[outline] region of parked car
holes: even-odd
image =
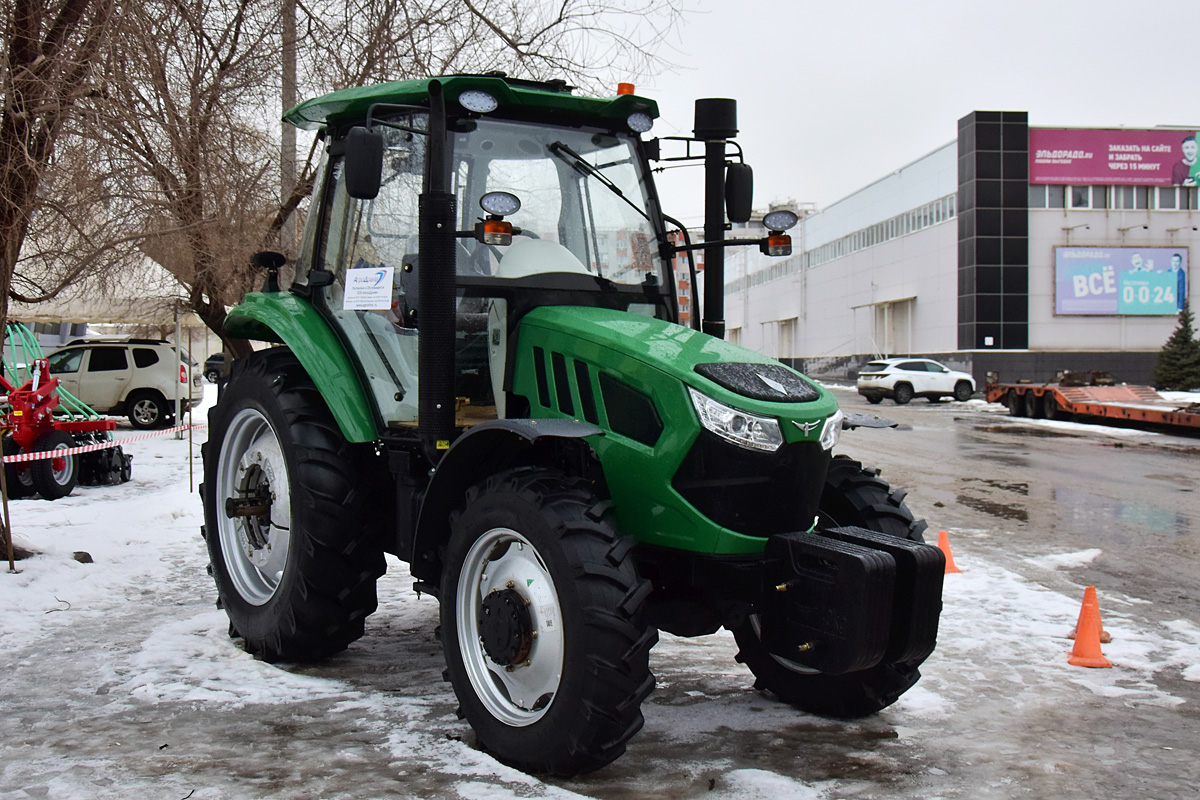
[[[226,366],[226,355],[222,352],[218,352],[212,354],[205,360],[203,373],[204,378],[210,382],[215,384],[225,372]]]
[[[145,429],[164,427],[173,421],[177,384],[184,411],[203,400],[203,388],[199,367],[184,350],[180,355],[174,346],[165,341],[126,338],[77,340],[51,354],[48,358],[50,371],[68,393],[101,414],[127,416],[134,428]]]
[[[935,361],[924,359],[900,358],[889,358],[870,362],[863,367],[857,378],[857,392],[874,405],[886,397],[892,398],[896,404],[906,404],[916,397],[926,397],[933,403],[949,396],[961,402],[969,399],[977,387],[971,374],[952,370]]]

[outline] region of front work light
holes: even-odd
[[[783,437],[777,420],[752,414],[725,405],[688,386],[692,401],[703,427],[718,436],[743,448],[771,452],[778,450],[783,445]]]
[[[649,115],[642,112],[636,112],[629,115],[627,119],[627,124],[632,131],[638,133],[642,133],[650,131],[653,126],[653,120]]]
[[[490,94],[486,92],[478,90],[468,90],[459,95],[458,100],[461,106],[469,111],[477,113],[488,113],[494,110],[498,107],[498,102],[496,98]]]

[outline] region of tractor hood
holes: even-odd
[[[646,316],[601,308],[573,307],[541,307],[530,312],[522,321],[521,325],[547,329],[635,359],[721,402],[751,412],[792,419],[823,419],[837,411],[837,403],[827,390],[774,359],[692,329]]]

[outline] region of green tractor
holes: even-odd
[[[838,717],[874,714],[912,687],[935,644],[944,562],[902,500],[874,471],[832,451],[843,429],[871,422],[847,419],[826,390],[783,364],[723,340],[723,248],[754,245],[771,255],[790,254],[791,212],[770,215],[762,239],[726,240],[727,223],[749,220],[751,173],[736,145],[736,105],[727,99],[697,100],[695,138],[647,139],[657,104],[627,91],[610,98],[582,98],[560,82],[522,82],[495,72],[346,89],[302,103],[284,115],[287,123],[317,131],[325,153],[289,289],[279,288],[280,254],[256,254],[267,279],[227,317],[228,334],[279,345],[235,361],[211,416],[204,461],[205,534],[219,600],[246,649],[268,661],[311,661],[339,652],[364,634],[388,552],[409,564],[416,590],[438,597],[447,678],[482,748],[524,770],[571,776],[617,759],[643,723],[640,705],[655,686],[648,658],[660,630],[691,637],[730,628],[758,687],[807,712]],[[705,165],[705,241],[695,244],[660,210],[651,163],[690,160]],[[694,295],[696,249],[705,252],[705,318],[680,325],[680,297]]]

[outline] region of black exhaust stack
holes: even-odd
[[[721,98],[696,99],[694,137],[705,142],[705,213],[704,236],[706,242],[704,267],[705,279],[702,331],[723,340],[725,334],[724,303],[724,277],[725,197],[726,141],[737,136],[736,100]]]
[[[455,431],[454,362],[455,320],[455,252],[456,198],[448,189],[446,157],[446,122],[445,101],[440,82],[435,80],[429,83],[430,106],[427,184],[419,199],[419,228],[418,287],[421,304],[418,319],[420,335],[419,362],[419,434],[425,456],[435,466],[448,448]]]

